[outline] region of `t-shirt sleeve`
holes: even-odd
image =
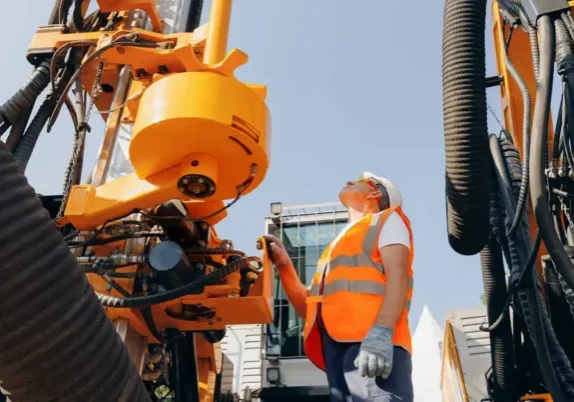
[[[378,241],[378,250],[385,246],[396,244],[400,244],[404,245],[408,248],[410,248],[409,233],[408,228],[398,213],[392,212],[388,217],[381,230]]]

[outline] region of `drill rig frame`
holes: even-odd
[[[190,1],[187,32],[163,33],[165,27],[155,0],[96,0],[96,10],[88,15],[90,0],[57,0],[49,24],[38,29],[27,52],[27,60],[36,68],[29,82],[0,109],[0,135],[12,130],[0,149],[6,172],[21,178],[44,125],[50,130],[64,107],[70,112],[76,129],[73,152],[66,175],[62,196],[39,197],[59,229],[48,227],[46,220],[34,223],[51,232],[51,249],[58,250],[68,266],[68,276],[75,275],[84,294],[77,294],[73,312],[84,311],[107,329],[97,336],[89,330],[82,336],[81,319],[70,331],[85,340],[88,333],[117,349],[112,366],[126,371],[107,384],[91,382],[50,389],[49,384],[54,378],[34,382],[36,368],[24,366],[12,373],[6,373],[0,356],[0,378],[3,390],[12,400],[152,401],[225,401],[221,391],[221,342],[227,325],[269,323],[273,320],[272,269],[264,240],[257,240],[263,257],[250,257],[233,248],[233,242],[219,238],[214,226],[226,217],[228,208],[263,182],[269,163],[270,116],[265,102],[266,87],[241,83],[234,75],[236,69],[247,62],[247,55],[236,48],[226,52],[232,0],[213,0],[208,24],[199,27],[202,1]],[[85,139],[90,131],[89,118],[93,107],[108,123],[97,163],[86,184],[81,183]],[[16,198],[15,179],[6,179],[4,191],[10,202],[34,203],[28,184],[20,182],[23,199]],[[50,91],[30,125],[26,128],[35,100],[47,86]],[[110,356],[95,358],[96,349],[90,349],[80,357],[94,361],[93,371],[109,372],[96,367]],[[5,244],[0,265],[12,263]],[[75,265],[63,252],[62,244],[71,249]],[[36,202],[29,216],[37,216],[41,208]],[[52,343],[45,350],[57,355],[57,345]],[[7,208],[9,202],[0,198],[0,207]],[[62,306],[64,316],[75,314]],[[51,264],[61,265],[61,260],[51,259]],[[39,346],[32,340],[25,347]],[[69,95],[73,89],[75,105]],[[109,335],[112,327],[117,335]]]
[[[571,132],[574,125],[572,111],[574,52],[574,21],[571,14],[574,2],[563,0],[492,0],[492,29],[498,75],[485,78],[485,23],[488,1],[447,0],[445,4],[443,34],[443,103],[445,135],[447,216],[449,241],[454,250],[464,256],[480,253],[489,323],[481,329],[490,334],[492,369],[486,375],[490,401],[574,401],[574,351],[570,336],[574,330],[573,300],[574,276],[571,210],[574,191]],[[486,88],[499,86],[504,125],[499,135],[488,134]],[[554,130],[551,113],[551,96],[555,71],[562,81],[562,99]],[[505,274],[504,260],[508,269],[508,281]]]

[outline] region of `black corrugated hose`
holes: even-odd
[[[559,278],[556,270],[552,263],[546,265],[545,273],[546,296],[547,294],[549,312],[554,330],[566,354],[571,362],[574,361],[574,344],[571,340],[574,333],[574,321],[572,318],[572,307],[566,299],[562,283]]]
[[[43,61],[32,74],[24,86],[19,89],[11,98],[0,107],[0,119],[5,123],[14,124],[26,110],[32,107],[36,99],[47,86],[50,82],[50,61]]]
[[[491,356],[495,388],[495,401],[512,401],[517,399],[513,342],[510,321],[507,311],[506,301],[508,296],[506,284],[504,267],[501,249],[492,233],[487,244],[480,254],[483,280],[489,325],[493,325],[501,314],[506,315],[494,330],[489,331]]]
[[[0,142],[0,248],[0,348],[0,384],[8,393],[13,401],[54,402],[82,401],[143,402],[151,400],[125,347],[105,313],[86,277],[80,269],[51,219],[9,151]]]
[[[74,69],[70,62],[64,69],[62,77],[56,84],[56,92],[49,91],[22,137],[16,147],[13,153],[15,158],[25,169],[35,148],[37,141],[53,111],[56,106],[58,98],[61,96],[61,88],[65,87],[74,72]],[[71,58],[73,60],[76,52],[72,49]]]
[[[487,123],[485,66],[485,24],[487,0],[446,0],[444,8],[442,72],[443,88],[443,111],[445,140],[447,215],[449,242],[452,248],[457,252],[464,255],[471,255],[479,253],[487,242],[489,231],[488,219],[489,213],[489,190],[490,170]]]
[[[56,104],[57,96],[50,91],[40,106],[37,112],[14,151],[14,157],[25,169],[30,159],[39,137],[44,127],[52,113]]]
[[[37,98],[47,86],[49,82],[51,60],[45,60],[32,73],[26,84],[13,96],[4,105],[0,106],[0,124],[2,124],[0,136],[11,126],[14,126],[9,138],[11,150],[15,147],[18,141],[25,129],[35,103]],[[49,25],[59,23],[59,10],[61,6],[62,0],[57,0],[54,4],[48,23]]]

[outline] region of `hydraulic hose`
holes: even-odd
[[[493,325],[501,314],[505,314],[503,319],[493,330],[489,331],[490,339],[492,367],[494,376],[496,401],[509,401],[517,399],[514,360],[514,353],[510,319],[506,313],[508,308],[506,301],[508,296],[507,292],[504,267],[501,249],[492,234],[487,244],[480,254],[483,280],[489,325]]]
[[[14,124],[24,112],[32,107],[36,99],[48,85],[50,81],[50,61],[44,61],[34,71],[25,85],[21,88],[5,103],[0,108],[0,120],[9,122],[10,124]]]
[[[14,123],[11,128],[8,136],[5,141],[8,149],[12,152],[15,150],[23,135],[25,131],[31,116],[34,106],[35,101],[31,107],[22,114],[17,122]]]
[[[444,8],[442,69],[443,91],[443,110],[445,141],[447,214],[449,243],[458,254],[471,255],[479,253],[485,245],[488,239],[490,161],[488,141],[486,97],[485,64],[485,24],[487,0],[446,0]]]
[[[0,248],[0,329],[0,382],[13,401],[31,401],[62,402],[69,401],[152,402],[123,343],[105,314],[86,277],[79,268],[63,239],[10,152],[0,142]]]
[[[30,159],[39,137],[44,127],[52,113],[56,103],[56,99],[54,93],[49,93],[44,100],[19,143],[14,151],[14,157],[25,169]]]
[[[84,17],[82,12],[83,4],[86,0],[74,0],[74,5],[73,14],[72,18],[73,24],[77,32],[80,32],[85,31],[84,21]]]
[[[536,289],[533,285],[525,289],[517,289],[516,293],[525,322],[533,342],[538,363],[546,386],[552,395],[555,402],[566,402],[562,389],[557,377],[547,342],[541,311],[538,307]],[[498,138],[494,135],[490,135],[490,148],[503,201],[508,217],[515,215],[515,199],[509,185],[510,181],[504,158],[500,146]],[[529,242],[527,234],[520,226],[513,236],[507,236],[510,253],[511,281],[517,281],[522,275],[522,269],[529,269],[524,265],[528,259]],[[506,219],[506,229],[510,229],[511,221]],[[528,283],[533,284],[533,277],[534,273],[530,272],[530,279]]]
[[[231,273],[237,272],[246,267],[252,262],[259,261],[256,257],[244,257],[236,260],[227,264],[226,266],[185,285],[179,287],[165,292],[146,296],[135,296],[122,298],[96,293],[103,306],[117,308],[137,308],[167,302],[201,290],[206,286],[216,283]]]
[[[186,21],[185,32],[192,32],[196,30],[199,26],[202,12],[203,8],[203,0],[193,0],[190,2],[189,9],[187,19]]]
[[[574,320],[572,316],[571,307],[567,301],[557,273],[552,263],[550,261],[545,268],[545,278],[546,292],[552,325],[555,331],[556,335],[564,349],[564,351],[572,363],[574,360],[574,343],[570,341],[574,332]]]
[[[63,1],[67,1],[65,0],[56,0],[53,7],[48,23],[49,25],[58,24],[60,21],[59,15],[60,13],[60,9]]]
[[[37,141],[53,111],[57,103],[57,98],[61,95],[57,90],[56,93],[50,91],[45,98],[25,132],[14,151],[14,157],[25,169],[35,148]],[[58,83],[57,89],[62,86],[66,85],[73,73],[72,69],[66,68],[62,78]]]
[[[553,76],[555,51],[554,32],[552,21],[549,16],[541,16],[538,22],[540,41],[540,78],[538,83],[532,127],[532,140],[530,152],[530,193],[534,211],[541,234],[548,251],[558,270],[570,288],[574,289],[574,267],[565,251],[555,230],[548,198],[546,193],[545,156],[543,149],[547,147],[548,135],[548,126]]]
[[[520,305],[522,313],[526,320],[530,320],[528,328],[530,332],[538,330],[534,327],[541,323],[541,327],[547,340],[547,347],[557,379],[564,392],[569,398],[574,400],[574,373],[553,329],[546,311],[540,294],[538,290],[538,279],[536,274],[533,270],[541,239],[540,232],[536,238],[535,246],[531,247],[525,262],[523,255],[519,255],[517,260],[521,263],[514,272],[521,276],[512,275],[515,292],[522,301]],[[518,200],[520,192],[520,181],[523,176],[518,151],[513,144],[505,140],[501,140],[500,145],[511,183],[512,183],[514,200]],[[525,216],[519,223],[521,223],[519,235],[515,238],[512,232],[508,232],[509,244],[515,244],[521,250],[527,250],[529,243],[529,226]],[[535,342],[535,347],[538,348],[538,342]]]

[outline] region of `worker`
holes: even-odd
[[[413,290],[413,237],[409,221],[402,209],[402,197],[398,189],[387,179],[376,176],[369,172],[363,172],[358,180],[350,182],[340,191],[339,198],[350,214],[348,224],[327,247],[320,258],[311,286],[306,288],[301,282],[281,241],[274,236],[265,236],[270,252],[271,259],[278,272],[287,296],[298,315],[305,319],[304,340],[305,350],[309,360],[326,373],[332,402],[394,401],[413,402],[411,347],[408,313]]]

